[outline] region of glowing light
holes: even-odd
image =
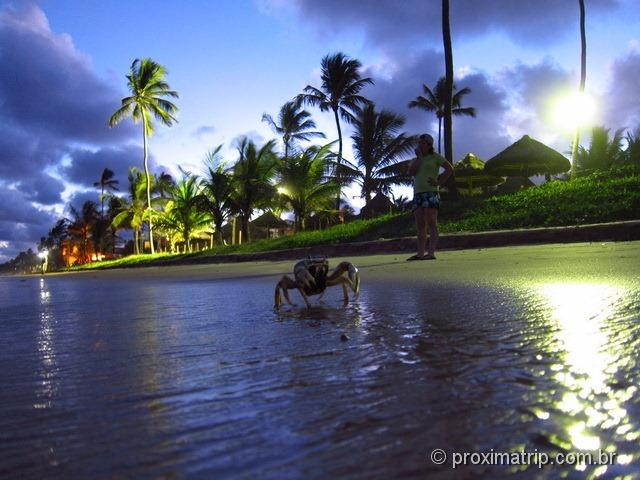
[[[586,125],[591,123],[594,117],[596,110],[595,100],[587,94],[581,94],[577,92],[562,98],[557,101],[554,106],[552,116],[554,124],[558,127],[569,132],[574,131],[576,127]]]
[[[559,346],[564,352],[564,364],[552,364],[553,378],[567,388],[557,406],[560,411],[573,415],[583,412],[587,420],[567,426],[568,439],[575,448],[587,450],[597,449],[600,445],[600,438],[589,430],[595,428],[615,428],[627,423],[627,412],[621,405],[628,392],[612,392],[608,380],[617,372],[616,357],[610,349],[605,320],[613,316],[615,303],[624,295],[623,289],[607,284],[557,283],[541,285],[539,289],[550,308],[550,312],[558,327],[556,333]]]
[[[583,450],[594,450],[600,448],[600,441],[598,437],[593,435],[588,434],[585,430],[585,424],[581,422],[574,425],[568,429],[571,441],[574,447]]]
[[[284,195],[288,194],[288,192],[286,188],[282,187],[278,187],[277,190],[277,191],[279,194]]]

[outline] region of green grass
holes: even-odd
[[[553,181],[512,194],[485,198],[469,198],[454,202],[443,202],[440,214],[440,228],[443,233],[487,231],[491,230],[573,225],[635,219],[640,219],[640,175],[613,177],[603,173],[599,173],[571,181]],[[347,243],[415,235],[415,228],[411,214],[390,214],[368,220],[360,220],[318,231],[304,232],[276,239],[263,239],[241,245],[229,245],[190,254],[176,254],[136,255],[110,261],[98,262],[69,269],[75,270],[132,266],[162,262],[178,261],[185,258],[291,249],[319,245]]]

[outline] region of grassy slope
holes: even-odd
[[[442,232],[466,232],[535,227],[572,225],[634,219],[640,219],[640,175],[609,179],[605,174],[596,174],[589,177],[581,178],[569,182],[554,181],[513,194],[481,199],[474,198],[464,199],[456,203],[444,202],[440,214]],[[162,259],[192,256],[204,256],[233,253],[245,253],[296,248],[318,245],[345,243],[415,235],[415,229],[411,214],[392,214],[369,220],[361,220],[319,231],[305,232],[277,239],[265,239],[242,245],[224,246],[207,251],[190,254],[166,254],[130,256],[122,259],[96,263],[79,267],[79,269],[113,267],[147,263],[157,258]]]

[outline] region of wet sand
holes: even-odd
[[[0,472],[1,478],[357,478],[576,478],[638,474],[640,417],[638,352],[640,348],[640,242],[621,243],[556,245],[441,252],[437,261],[405,262],[406,254],[352,258],[362,272],[362,295],[344,307],[337,287],[307,310],[294,292],[298,305],[273,312],[273,290],[279,275],[290,272],[293,262],[276,262],[144,268],[0,279],[0,295],[4,300],[0,316]],[[550,455],[602,450],[618,455],[613,465],[467,465],[452,469],[453,453],[540,452]],[[443,465],[435,464],[429,454],[439,448],[449,456]]]

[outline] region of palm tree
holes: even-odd
[[[579,4],[580,14],[581,51],[581,75],[579,89],[579,94],[583,95],[584,94],[586,79],[586,37],[585,14],[585,7],[584,0],[578,0]],[[571,176],[573,179],[576,175],[576,164],[578,160],[580,137],[580,125],[577,124],[572,147],[572,161]]]
[[[322,83],[319,89],[308,84],[298,97],[303,103],[319,107],[321,111],[333,111],[337,129],[339,146],[337,161],[338,167],[342,162],[342,152],[343,144],[340,118],[349,124],[354,120],[354,113],[370,101],[358,94],[367,83],[373,85],[374,81],[370,77],[361,78],[360,72],[361,64],[357,59],[350,59],[344,54],[340,52],[333,55],[326,55],[321,62],[321,77]],[[336,208],[340,210],[340,190],[337,191]],[[341,178],[337,177],[339,184]]]
[[[109,126],[113,127],[126,117],[131,116],[135,123],[142,120],[143,140],[144,171],[147,183],[146,187],[147,199],[147,208],[151,210],[151,178],[148,167],[147,137],[152,135],[154,129],[151,120],[152,115],[164,125],[170,126],[177,121],[173,115],[177,112],[177,107],[164,97],[178,98],[178,93],[170,89],[165,79],[167,71],[163,66],[148,58],[135,59],[130,68],[130,73],[126,76],[128,87],[132,95],[122,99],[121,106],[109,119]],[[151,253],[155,253],[153,239],[152,216],[148,216]]]
[[[113,178],[114,176],[114,172],[108,168],[104,168],[104,169],[99,180],[93,183],[93,187],[100,187],[101,191],[100,197],[101,205],[101,216],[104,217],[104,208],[105,190],[117,191],[118,187],[117,186],[119,182],[118,180]]]
[[[140,254],[140,232],[146,211],[145,196],[147,181],[146,175],[137,168],[131,167],[128,174],[129,186],[129,199],[123,207],[122,211],[115,216],[112,221],[112,227],[119,228],[126,225],[134,230],[134,254]]]
[[[249,222],[254,210],[267,207],[275,196],[276,191],[270,180],[274,177],[277,163],[277,158],[274,152],[275,140],[271,140],[258,149],[253,141],[244,137],[239,140],[238,146],[239,158],[233,167],[234,182],[236,186],[233,199],[235,207],[240,215],[242,235],[245,241],[250,241]]]
[[[232,210],[233,205],[234,181],[233,177],[225,166],[219,153],[223,145],[220,145],[206,155],[205,160],[206,173],[202,182],[202,186],[204,195],[203,208],[207,210],[213,219],[218,245],[223,244],[222,231],[222,226]]]
[[[127,200],[118,196],[114,195],[109,197],[108,204],[108,211],[107,218],[105,219],[108,225],[110,235],[111,235],[110,245],[112,254],[115,254],[116,245],[117,241],[117,235],[119,227],[114,226],[113,221],[118,214],[127,209]]]
[[[399,160],[404,156],[412,152],[415,145],[415,138],[399,132],[404,125],[405,121],[404,117],[387,110],[376,112],[374,104],[369,104],[359,113],[354,122],[355,132],[352,137],[357,166],[344,163],[341,176],[357,182],[361,187],[361,196],[368,205],[374,193],[379,192],[388,195],[393,184],[409,183],[411,179],[406,174],[406,164],[398,165]]]
[[[638,172],[640,169],[640,128],[637,128],[634,134],[629,130],[626,135],[625,139],[627,146],[621,159],[625,163],[629,164],[633,166],[635,171]]]
[[[80,211],[79,211],[70,204],[69,208],[73,218],[68,221],[68,232],[72,239],[79,244],[80,263],[85,263],[91,261],[91,257],[88,250],[89,243],[92,239],[93,228],[98,219],[97,204],[89,200],[84,202]]]
[[[271,116],[265,113],[262,117],[262,121],[268,123],[275,132],[282,137],[284,148],[284,157],[287,158],[294,141],[308,141],[313,138],[325,138],[324,132],[314,131],[316,124],[310,117],[310,113],[302,108],[301,99],[295,99],[285,103],[281,108],[278,115],[278,123],[275,122]]]
[[[171,189],[175,186],[175,182],[170,174],[166,172],[162,171],[155,179],[155,190],[161,199],[166,199],[170,197],[170,193]]]
[[[334,195],[339,188],[338,184],[330,180],[327,176],[329,166],[330,148],[332,144],[328,144],[320,148],[316,146],[311,146],[296,156],[285,158],[278,167],[278,191],[283,202],[293,210],[295,219],[295,231],[305,230],[306,226],[306,220],[314,209],[328,207]]]
[[[199,207],[202,202],[202,194],[200,184],[198,178],[192,175],[188,175],[180,180],[179,180],[171,192],[171,200],[169,200],[163,213],[159,218],[160,225],[167,230],[176,232],[185,243],[185,250],[191,253],[191,239],[193,235],[205,229],[211,223],[211,218],[207,213],[200,210]]]
[[[453,166],[453,148],[452,125],[452,111],[453,77],[453,59],[451,35],[450,22],[450,4],[449,0],[442,0],[442,28],[445,59],[445,93],[444,97],[445,101],[444,119],[445,159]],[[457,200],[459,197],[457,186],[455,182],[455,173],[450,176],[445,185],[451,198]]]
[[[605,170],[611,167],[615,163],[619,162],[624,155],[622,149],[623,133],[624,129],[618,129],[610,140],[609,135],[610,129],[602,127],[593,127],[589,149],[580,146],[576,157],[578,174],[588,174],[598,170]]]
[[[430,112],[435,112],[438,122],[438,153],[441,153],[441,140],[442,124],[445,113],[446,103],[446,81],[445,77],[441,77],[437,82],[435,87],[432,91],[427,85],[423,84],[424,95],[418,96],[408,104],[409,108],[418,108]],[[462,97],[472,92],[470,88],[466,87],[453,94],[451,115],[462,115],[475,117],[475,108],[471,107],[461,107]],[[458,90],[454,82],[452,89],[454,91]]]

